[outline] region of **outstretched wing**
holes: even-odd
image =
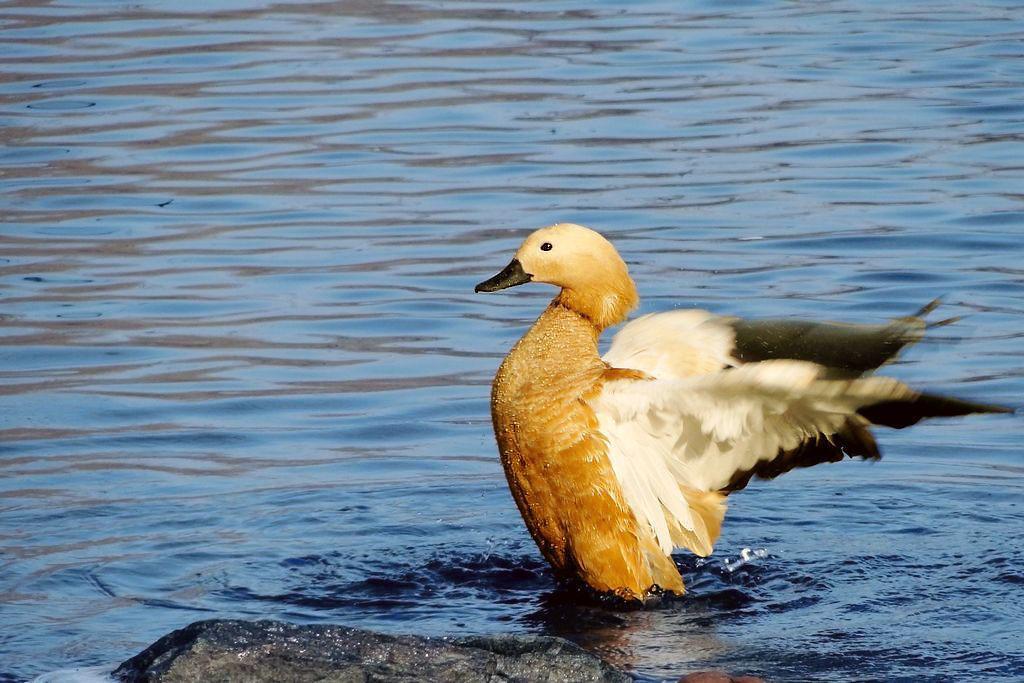
[[[869,429],[871,422],[901,428],[926,417],[963,415],[978,412],[1011,412],[1004,408],[917,392],[895,379],[884,377],[832,379],[824,367],[804,361],[772,360],[685,379],[608,380],[592,403],[601,433],[608,439],[607,452],[626,499],[636,515],[649,524],[662,549],[684,546],[703,556],[710,553],[724,507],[723,494],[743,488],[752,477],[772,478],[793,469],[855,456],[876,460],[882,456]]]
[[[926,417],[963,415],[978,412],[1012,412],[1005,408],[916,392],[894,379],[866,375],[922,336],[927,325],[922,318],[938,304],[934,301],[912,316],[876,326],[723,318],[698,309],[641,316],[619,331],[604,359],[611,367],[639,370],[650,380],[609,379],[593,402],[600,430],[608,440],[608,454],[629,504],[640,519],[647,521],[663,550],[681,546],[703,555],[709,554],[724,512],[724,494],[744,488],[752,477],[771,479],[790,470],[849,457],[881,458],[878,447],[868,427],[873,423],[902,429]]]
[[[848,380],[826,379],[823,368],[812,363],[780,360],[751,364],[717,373],[683,379],[615,380],[607,382],[592,403],[601,433],[607,438],[609,457],[626,499],[639,518],[647,521],[663,550],[682,545],[700,554],[708,554],[718,529],[710,529],[707,516],[695,513],[694,506],[706,493],[739,489],[754,475],[771,477],[793,468],[844,457],[844,447],[852,454],[878,459],[878,450],[858,409],[873,404],[911,400],[919,394],[898,381],[882,377]]]
[[[919,341],[928,325],[923,318],[938,305],[935,300],[913,315],[895,319],[883,325],[858,325],[839,323],[771,319],[753,320],[715,316],[703,310],[682,310],[647,315],[630,322],[616,335],[605,359],[613,366],[640,369],[655,377],[684,377],[748,363],[780,359],[803,360],[823,366],[830,377],[856,377],[871,372],[893,358],[906,346]],[[936,322],[930,326],[946,324],[955,319]]]

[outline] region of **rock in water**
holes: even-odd
[[[346,626],[294,625],[275,621],[210,620],[197,622],[163,637],[141,653],[123,663],[112,674],[124,683],[192,683],[196,681],[231,683],[329,683],[439,681],[482,681],[563,682],[594,681],[628,683],[632,678],[569,641],[556,637],[507,635],[451,638],[386,635]]]

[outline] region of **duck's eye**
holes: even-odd
[[[549,242],[544,242],[539,248],[543,251],[550,251],[553,247],[553,245]]]

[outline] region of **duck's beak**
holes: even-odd
[[[518,259],[514,259],[500,272],[491,278],[476,285],[474,289],[475,292],[492,292],[529,282],[533,276],[523,270],[521,263]]]

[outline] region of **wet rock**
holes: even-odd
[[[141,653],[121,664],[113,676],[126,683],[192,683],[196,681],[236,683],[329,683],[439,681],[543,681],[550,682],[601,681],[628,683],[632,678],[567,640],[552,637],[508,635],[454,638],[434,638],[386,635],[350,627],[315,625],[298,626],[274,621],[213,620],[196,622],[163,637]]]

